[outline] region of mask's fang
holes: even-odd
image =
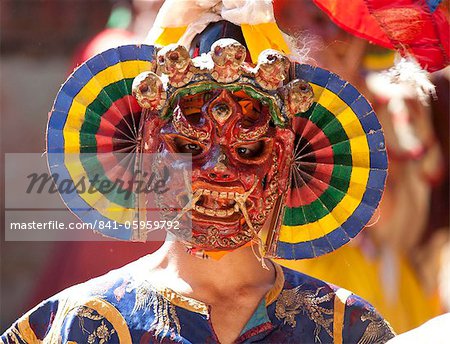
[[[242,194],[238,193],[235,194],[235,201],[239,204],[245,204],[247,200],[250,195],[254,190],[256,187],[258,183],[258,179],[256,179],[251,189],[246,192]]]
[[[252,231],[253,232],[255,231],[253,226],[251,222],[246,208],[245,201],[243,198],[240,198],[235,201],[237,201],[236,205],[237,204],[239,208],[242,213],[247,224]]]
[[[195,204],[200,198],[202,194],[201,190],[197,190],[193,196],[192,200],[186,204],[184,208],[181,211],[173,220],[173,221],[177,221],[178,220],[187,212],[193,209],[195,205]]]
[[[245,200],[246,202],[246,200],[252,192],[253,192],[257,185],[259,180],[260,179],[256,178],[254,183],[250,190],[248,191],[244,194]]]
[[[256,258],[260,261],[263,268],[267,270],[269,270],[265,262],[264,255],[264,250],[263,243],[261,239],[258,235],[251,222],[246,208],[245,202],[240,199],[237,203],[243,215],[245,220],[252,233],[253,237],[252,241],[256,243],[258,247],[259,254],[257,254],[252,243],[252,246],[251,244],[252,250]]]

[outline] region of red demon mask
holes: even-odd
[[[290,120],[296,113],[307,110],[312,103],[313,97],[311,86],[298,79],[288,82],[289,60],[282,54],[274,50],[266,50],[261,53],[256,65],[245,64],[245,49],[233,39],[218,40],[212,47],[210,54],[190,60],[184,47],[177,45],[168,46],[160,50],[157,57],[158,67],[154,72],[146,72],[136,78],[133,84],[133,93],[141,106],[148,110],[144,128],[144,152],[185,153],[192,155],[192,196],[187,204],[181,204],[184,210],[191,210],[192,229],[188,238],[183,230],[174,234],[193,247],[209,251],[235,249],[257,238],[257,234],[262,228],[278,199],[286,192],[295,136],[290,126]],[[159,78],[158,73],[163,74],[164,78]]]
[[[268,106],[250,96],[244,90],[232,91],[220,88],[178,98],[174,105],[171,119],[161,126],[157,124],[160,129],[156,139],[154,135],[146,135],[161,142],[160,150],[172,153],[192,153],[192,192],[194,198],[192,208],[192,238],[190,244],[195,247],[207,250],[227,250],[237,248],[252,240],[263,226],[277,199],[286,189],[291,155],[293,150],[294,134],[290,129],[284,129],[273,125]],[[151,119],[146,128],[156,128]],[[160,118],[153,118],[157,123],[161,124]]]

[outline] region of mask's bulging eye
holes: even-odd
[[[213,112],[214,117],[224,119],[229,118],[232,112],[232,110],[228,104],[224,103],[219,103],[215,105],[214,105],[212,109],[212,114]]]
[[[193,141],[184,138],[178,137],[173,140],[174,146],[175,149],[177,153],[183,153],[192,154],[192,156],[196,156],[202,153],[203,151],[203,147],[199,144]]]
[[[199,145],[195,144],[187,144],[182,147],[185,152],[188,153],[190,152],[191,153],[197,152],[201,150],[201,147]]]
[[[247,144],[241,145],[236,148],[236,152],[241,158],[248,159],[252,159],[259,158],[263,153],[265,149],[265,142],[263,141],[258,141],[258,142]]]
[[[238,147],[237,150],[236,150],[238,154],[242,156],[248,154],[249,150],[248,148],[240,147]]]

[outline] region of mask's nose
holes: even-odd
[[[214,166],[208,170],[207,174],[208,178],[212,180],[212,181],[221,182],[233,181],[236,180],[237,175],[234,170],[229,164],[228,158],[225,153],[221,151]]]

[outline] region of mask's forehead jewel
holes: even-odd
[[[212,83],[202,83],[188,86],[175,92],[169,100],[169,105],[166,109],[166,113],[162,114],[163,118],[170,118],[171,115],[174,109],[180,102],[186,100],[190,104],[195,104],[199,106],[199,102],[208,100],[202,95],[207,95],[211,92],[217,91],[219,94],[221,89],[229,91],[238,99],[250,99],[258,102],[263,106],[267,106],[272,119],[275,125],[281,126],[285,125],[285,120],[281,115],[279,106],[276,98],[259,90],[251,85],[235,84],[224,85]],[[197,98],[192,96],[196,95],[201,95]]]

